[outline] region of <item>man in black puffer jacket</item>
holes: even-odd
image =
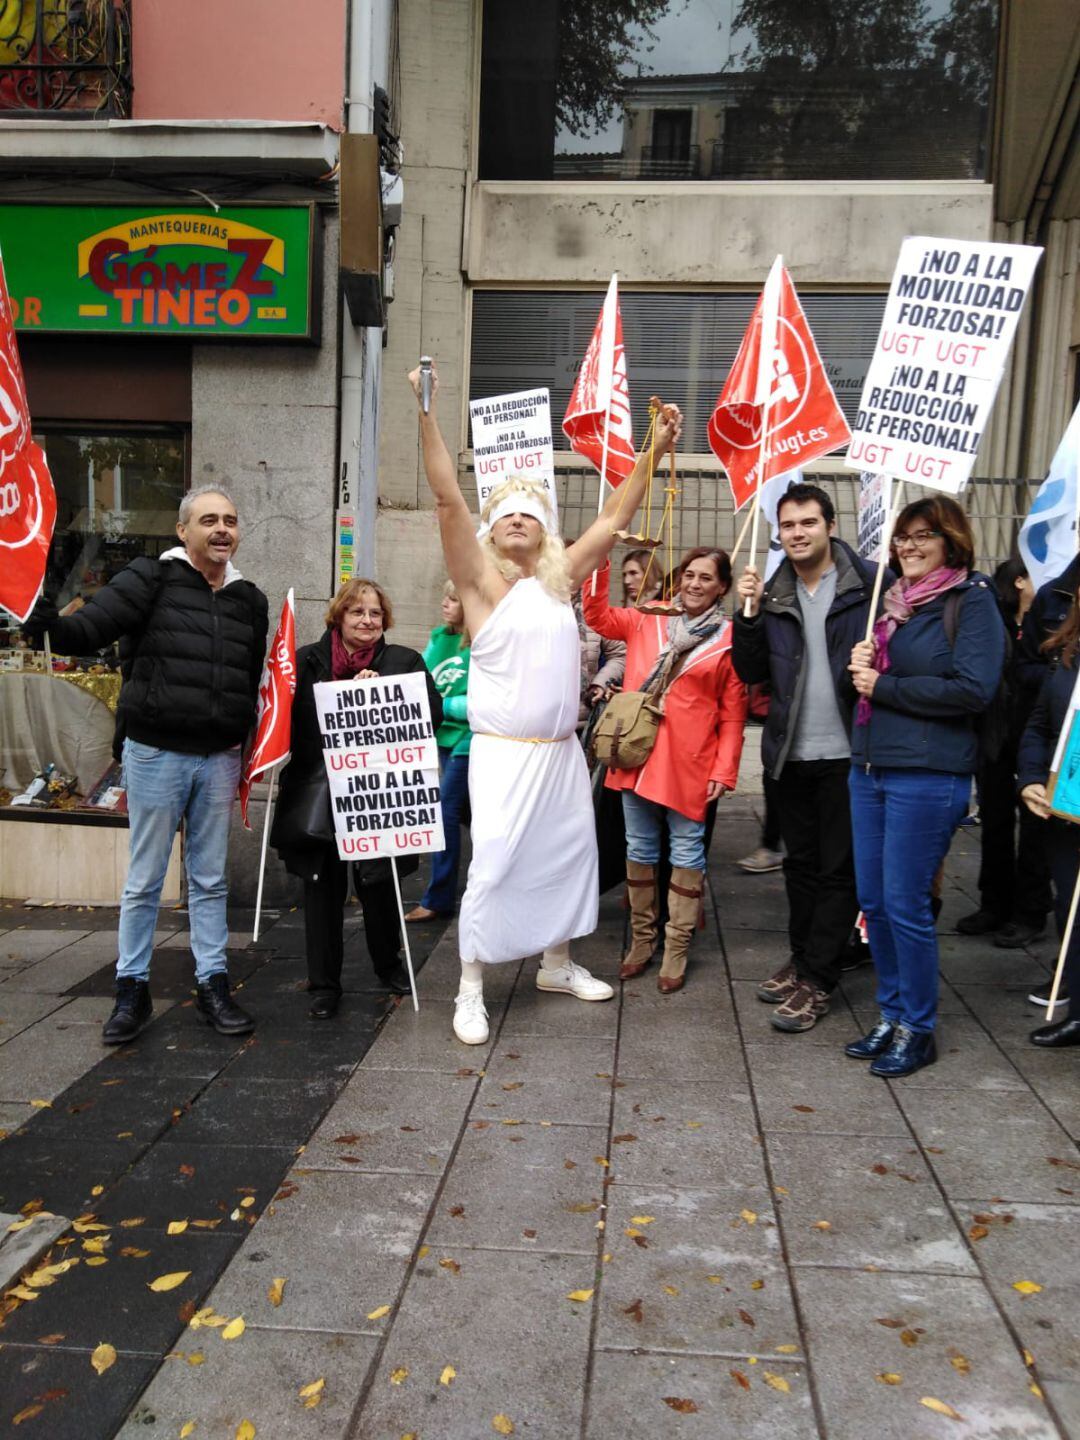
[[[853,645],[864,638],[876,570],[835,536],[835,508],[821,488],[803,483],[792,485],[779,501],[777,522],[785,558],[766,587],[750,566],[738,584],[739,606],[734,616],[733,661],[737,674],[747,685],[769,681],[773,691],[762,740],[763,768],[773,778],[785,851],[784,870],[789,906],[790,961],[758,987],[757,997],[776,1006],[772,1025],[789,1033],[808,1030],[827,1012],[857,912],[848,785],[851,727],[856,696],[847,671]],[[745,600],[750,600],[750,617],[742,611]]]
[[[25,626],[32,638],[47,630],[55,650],[84,655],[120,640],[124,681],[118,706],[117,743],[123,763],[130,827],[130,862],[120,907],[116,1004],[102,1032],[106,1045],[133,1039],[153,1018],[148,974],[160,896],[176,830],[184,820],[191,942],[196,961],[197,1011],[222,1034],[247,1033],[254,1022],[231,998],[227,977],[226,864],[230,817],[240,778],[241,748],[253,724],[268,627],[267,599],[231,563],[239,538],[236,505],[217,487],[190,491],[181,502],[177,530],[181,543],[158,559],[140,556],[75,613],[61,618],[47,602],[40,603]]]

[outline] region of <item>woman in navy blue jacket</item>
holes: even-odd
[[[877,972],[878,1022],[864,1038],[845,1047],[849,1056],[872,1059],[871,1074],[892,1078],[909,1074],[936,1060],[935,1029],[938,987],[938,948],[930,901],[931,882],[968,807],[978,756],[977,720],[996,694],[1005,658],[1005,632],[994,593],[985,577],[973,571],[974,541],[968,520],[956,501],[940,494],[906,506],[897,518],[891,551],[902,576],[885,594],[873,641],[855,645],[849,669],[860,699],[853,728],[850,788],[857,888]]]
[[[1060,732],[1066,722],[1077,677],[1076,658],[1080,645],[1080,599],[1076,595],[1063,622],[1040,647],[1053,666],[1045,675],[1036,703],[1020,740],[1017,764],[1017,781],[1023,801],[1034,815],[1047,821],[1046,838],[1055,895],[1055,912],[1059,930],[1063,934],[1080,863],[1080,833],[1075,825],[1050,815],[1047,792],[1051,763]],[[1066,959],[1064,978],[1060,993],[1069,996],[1066,1019],[1040,1027],[1031,1033],[1030,1040],[1038,1046],[1055,1048],[1080,1044],[1080,926],[1075,928]]]

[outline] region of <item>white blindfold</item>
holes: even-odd
[[[557,535],[557,526],[550,506],[543,498],[520,491],[512,491],[501,500],[482,523],[477,533],[479,539],[485,536],[497,521],[515,514],[524,514],[536,519],[550,534]]]

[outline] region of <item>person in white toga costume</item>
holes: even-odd
[[[488,497],[479,538],[436,418],[437,375],[429,413],[419,415],[425,470],[434,497],[447,568],[462,600],[466,626],[473,637],[468,693],[468,718],[473,733],[469,781],[473,854],[460,913],[461,986],[455,1002],[454,1031],[463,1044],[482,1044],[488,1039],[488,1018],[483,999],[483,966],[543,952],[536,988],[592,1001],[611,999],[613,988],[571,960],[568,942],[595,929],[598,904],[597,857],[590,782],[585,759],[576,737],[580,683],[579,633],[569,598],[613,549],[615,517],[628,524],[642,499],[650,466],[646,454],[587,531],[567,548],[558,537],[554,513],[541,482],[511,475]],[[676,406],[661,407],[654,432],[656,459],[678,442],[683,417]],[[418,400],[420,369],[408,376]]]

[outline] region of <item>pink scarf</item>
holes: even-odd
[[[354,678],[360,670],[370,668],[370,663],[373,658],[378,642],[353,652],[347,650],[339,628],[333,627],[331,634],[332,658],[332,679],[337,680]]]
[[[951,590],[968,578],[969,572],[962,568],[939,567],[912,583],[902,578],[894,583],[884,595],[883,607],[884,612],[874,625],[873,632],[874,651],[872,665],[878,674],[886,674],[890,670],[889,644],[898,627],[907,623],[917,609]],[[872,707],[869,697],[861,695],[856,711],[856,725],[867,725],[871,717]]]

